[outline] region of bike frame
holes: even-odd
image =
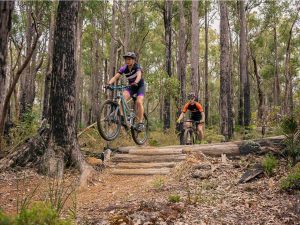
[[[126,126],[130,128],[132,125],[131,121],[128,121],[128,116],[129,118],[129,119],[133,119],[133,115],[131,115],[127,112],[132,112],[132,114],[134,110],[130,108],[129,107],[126,100],[125,99],[123,95],[122,91],[130,86],[119,85],[117,86],[111,86],[110,88],[111,90],[115,90],[117,91],[116,95],[113,99],[118,105],[119,106],[121,111],[120,110],[121,116],[123,113],[125,124],[128,125]]]

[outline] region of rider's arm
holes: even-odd
[[[135,73],[137,73],[137,76],[135,81],[133,82],[137,84],[138,84],[141,79],[142,75],[141,70],[139,70]]]
[[[121,74],[118,72],[113,76],[115,77],[112,77],[108,83],[110,85],[114,83],[120,78]]]
[[[201,118],[200,122],[203,123],[205,122],[205,114],[203,110],[201,113]]]
[[[184,116],[185,114],[186,113],[182,112],[179,117],[177,121],[179,123]]]
[[[177,121],[178,122],[180,122],[183,118],[188,109],[189,103],[186,103],[182,111],[182,112],[179,117]]]
[[[205,120],[205,113],[204,112],[201,104],[197,102],[196,105],[197,109],[201,112],[201,119],[200,121],[202,124]]]

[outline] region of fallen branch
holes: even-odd
[[[79,137],[85,132],[96,125],[96,122],[92,124],[87,127],[78,134],[77,137]]]

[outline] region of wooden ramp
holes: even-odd
[[[121,175],[142,175],[169,174],[171,169],[180,162],[185,160],[188,154],[200,152],[207,155],[219,157],[223,154],[229,155],[240,155],[240,147],[243,143],[243,141],[237,141],[235,142],[218,143],[212,144],[190,145],[182,146],[184,145],[178,145],[162,147],[133,146],[119,148],[119,153],[114,155],[111,160],[112,164],[111,173]],[[256,140],[253,140],[261,145],[259,146],[272,146],[280,144],[284,137],[279,135],[278,137],[273,137]]]
[[[154,175],[159,174],[164,175],[169,174],[171,169],[179,162],[185,160],[186,156],[183,152],[183,148],[175,148],[177,149],[169,148],[165,148],[143,147],[137,147],[133,146],[133,147],[120,148],[119,150],[120,152],[112,157],[113,169],[112,167],[111,173],[121,175]]]

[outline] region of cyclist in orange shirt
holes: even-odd
[[[177,123],[180,123],[188,109],[191,113],[191,117],[190,119],[195,121],[196,123],[199,139],[200,141],[203,140],[204,136],[203,126],[205,119],[205,115],[201,104],[200,103],[195,101],[196,97],[195,93],[193,92],[191,92],[188,96],[189,100],[185,105],[177,121]]]

